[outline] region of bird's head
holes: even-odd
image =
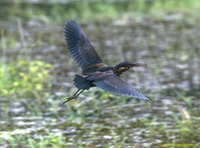
[[[119,77],[121,74],[133,67],[139,67],[143,66],[148,67],[148,64],[137,63],[133,63],[125,61],[125,62],[120,63],[116,65],[113,69],[114,74]]]

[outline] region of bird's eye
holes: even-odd
[[[129,69],[126,67],[121,67],[120,66],[119,71],[123,71]]]

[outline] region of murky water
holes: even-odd
[[[39,140],[42,136],[49,137],[49,133],[64,137],[67,147],[85,146],[90,147],[115,147],[123,145],[123,147],[171,147],[164,144],[179,143],[194,143],[191,147],[195,147],[198,142],[199,135],[192,134],[191,132],[179,132],[182,130],[179,126],[183,125],[190,128],[199,130],[199,107],[200,103],[199,98],[200,95],[198,91],[196,97],[191,97],[191,89],[196,89],[200,86],[199,55],[199,35],[200,29],[194,22],[190,22],[181,17],[172,14],[160,20],[145,18],[139,20],[135,19],[130,21],[124,22],[117,21],[110,23],[105,22],[91,23],[80,23],[80,25],[104,61],[109,65],[114,65],[125,60],[135,62],[149,63],[150,68],[138,68],[130,71],[123,75],[123,78],[137,89],[151,98],[152,100],[147,102],[106,93],[102,95],[102,91],[98,88],[84,93],[74,102],[62,106],[62,98],[71,94],[75,89],[72,82],[75,73],[81,73],[80,68],[77,67],[66,49],[62,25],[47,25],[36,22],[30,22],[27,24],[22,24],[25,40],[25,45],[28,50],[23,50],[23,46],[19,37],[19,33],[17,23],[10,26],[6,24],[1,24],[6,36],[11,36],[17,43],[5,52],[6,61],[15,60],[17,56],[26,52],[32,59],[43,60],[54,65],[56,71],[51,74],[53,86],[50,97],[38,99],[22,99],[16,100],[0,98],[0,109],[1,139],[9,133],[14,136],[25,135],[29,138]],[[0,146],[10,147],[6,141],[2,140]],[[21,145],[26,144],[26,141],[20,143]],[[183,97],[181,92],[186,95]]]

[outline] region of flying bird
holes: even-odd
[[[148,66],[148,64],[136,63],[127,62],[127,61],[120,63],[113,67],[106,65],[102,60],[97,53],[95,49],[90,42],[87,37],[82,30],[75,20],[69,20],[65,22],[64,27],[64,31],[65,39],[67,44],[67,48],[72,57],[76,63],[82,70],[82,74],[80,75],[75,75],[74,82],[74,84],[78,90],[74,93],[74,95],[65,99],[67,100],[63,102],[63,104],[69,101],[78,97],[84,90],[88,90],[92,87],[96,86],[104,90],[115,94],[129,96],[129,97],[133,97],[145,100],[149,100],[150,99],[146,97],[129,84],[125,82],[120,78],[121,74],[125,72],[131,68],[136,67],[144,66]]]

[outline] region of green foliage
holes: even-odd
[[[29,130],[15,129],[17,130],[5,132],[0,132],[0,142],[4,142],[6,141],[9,145],[10,147],[14,148],[21,147],[38,148],[46,148],[44,147],[59,148],[66,147],[66,142],[65,144],[64,138],[62,135],[58,135],[52,134],[47,131],[46,134],[48,134],[44,137],[43,135],[38,136],[37,140],[36,140],[31,137],[27,137],[27,134],[29,134],[32,132]]]
[[[199,0],[152,0],[148,1],[144,0],[137,0],[121,2],[114,1],[110,2],[102,0],[93,2],[88,1],[72,2],[68,2],[60,4],[61,3],[48,3],[48,7],[44,1],[39,5],[29,2],[18,1],[11,3],[5,3],[0,5],[0,9],[2,13],[0,13],[0,20],[7,19],[11,20],[17,16],[23,20],[33,20],[42,21],[48,23],[52,20],[55,24],[55,22],[63,23],[63,18],[72,19],[94,20],[117,19],[121,18],[122,14],[137,13],[142,14],[147,13],[151,14],[152,13],[160,15],[160,11],[167,13],[170,12],[189,12],[198,11],[200,8],[200,4]],[[6,13],[8,15],[2,15]]]
[[[161,0],[157,0],[156,2],[155,0],[154,10],[158,10],[171,11],[178,11],[176,10],[183,11],[187,10],[191,9],[189,10],[194,9],[192,10],[198,9],[200,8],[199,1],[197,0],[189,0],[191,1],[185,0],[167,0],[169,1]]]
[[[49,132],[49,136],[46,138],[42,136],[40,136],[39,141],[34,140],[36,139],[29,138],[28,141],[28,145],[32,148],[37,148],[35,147],[40,148],[50,147],[53,148],[59,148],[57,147],[61,148],[64,147],[62,148],[66,147],[66,142],[65,144],[64,138],[61,134],[61,136],[57,136],[54,134],[50,134]]]
[[[45,95],[44,90],[46,88],[50,88],[50,85],[49,80],[50,82],[49,71],[53,69],[52,65],[48,64],[47,64],[43,61],[37,61],[39,60],[31,61],[20,60],[15,63],[10,63],[6,64],[1,63],[0,68],[0,96],[7,97],[28,98],[39,98]]]

